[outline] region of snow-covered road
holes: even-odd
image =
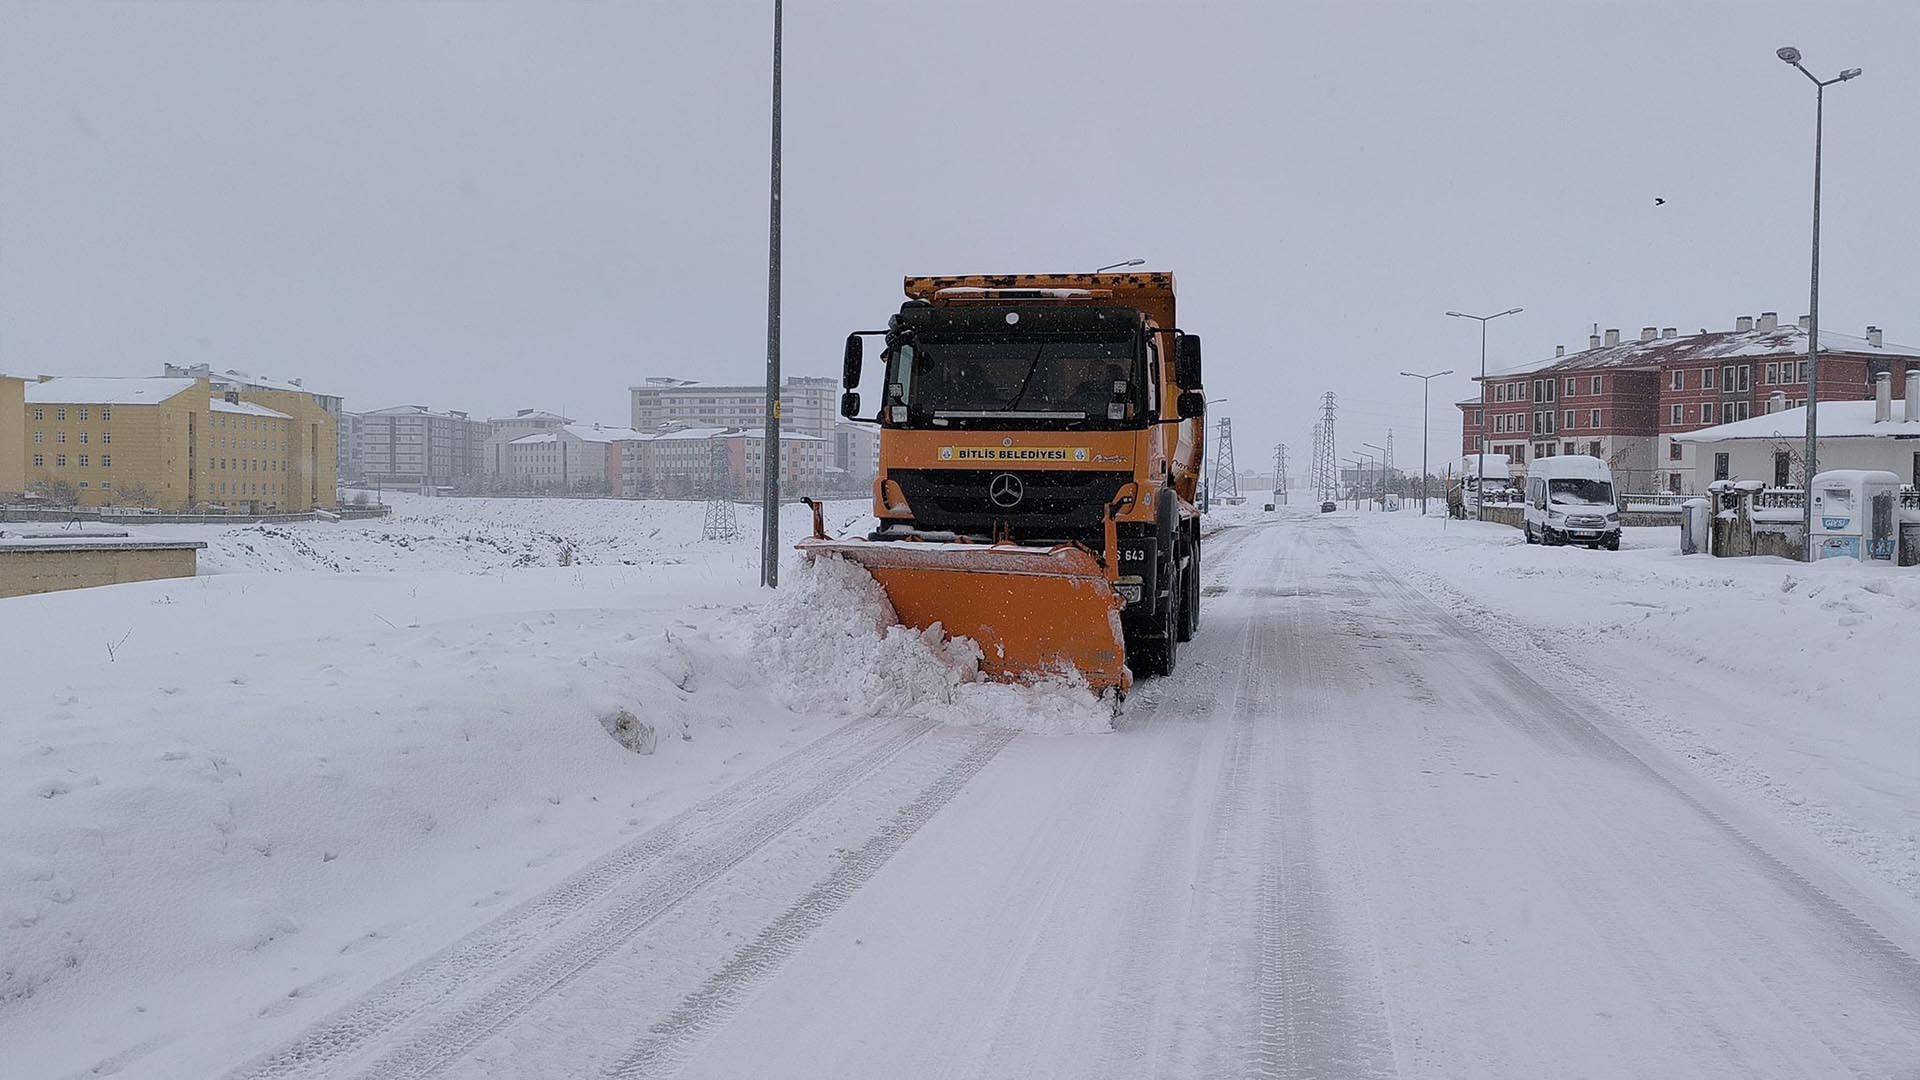
[[[1329,515],[1230,529],[1212,541],[1206,619],[1173,678],[1142,684],[1113,735],[1040,737],[906,720],[853,722],[679,815],[275,1046],[250,1046],[235,1032],[233,1077],[1572,1076],[1914,1076],[1920,1064],[1920,923],[1911,906],[1856,891],[1812,849],[1651,748],[1604,694],[1538,676],[1525,657],[1502,652],[1394,573],[1354,522]]]

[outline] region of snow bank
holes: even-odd
[[[1920,898],[1920,835],[1911,808],[1920,805],[1920,745],[1910,671],[1895,658],[1920,655],[1920,572],[1829,560],[1811,565],[1765,557],[1730,559],[1677,555],[1677,526],[1625,529],[1620,553],[1524,545],[1517,530],[1491,523],[1407,520],[1369,522],[1355,533],[1371,549],[1516,659],[1534,661],[1616,703],[1613,715],[1635,726],[1676,759],[1843,854],[1846,861],[1913,898]]]
[[[1110,732],[1113,706],[1095,695],[1078,675],[1047,679],[1027,687],[987,681],[980,671],[981,650],[966,637],[950,638],[936,626],[922,632],[900,625],[880,585],[864,570],[844,560],[830,557],[804,563],[762,613],[756,632],[756,651],[788,700],[803,710],[870,716],[915,715],[954,725],[991,727],[1047,735]]]

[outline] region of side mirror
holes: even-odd
[[[1204,418],[1206,402],[1204,391],[1200,389],[1191,389],[1180,392],[1176,400],[1176,409],[1180,419]]]
[[[850,334],[846,342],[843,360],[843,386],[850,390],[858,386],[861,376],[864,357],[864,342],[859,334]]]
[[[843,417],[856,418],[860,415],[861,397],[857,391],[848,391],[841,394],[840,407],[840,412]]]
[[[1198,387],[1203,384],[1201,339],[1197,336],[1186,333],[1177,339],[1176,370],[1176,380],[1180,386],[1187,388]]]

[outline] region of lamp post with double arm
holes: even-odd
[[[1486,368],[1487,324],[1494,319],[1523,312],[1523,308],[1515,307],[1490,315],[1476,315],[1455,311],[1445,312],[1448,316],[1477,320],[1481,330],[1480,359],[1480,380],[1482,399],[1481,403],[1477,461],[1476,462],[1478,505],[1477,517],[1484,521],[1484,496],[1485,464],[1488,448],[1488,432]]]

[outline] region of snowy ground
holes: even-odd
[[[394,520],[275,528],[168,527],[209,541],[206,577],[0,601],[0,623],[20,664],[0,726],[0,1075],[211,1076],[1647,1076],[1899,1075],[1920,1057],[1920,901],[1915,863],[1920,750],[1897,661],[1920,644],[1920,576],[1675,556],[1667,529],[1632,532],[1622,553],[1524,547],[1513,530],[1397,514],[1222,508],[1208,544],[1205,622],[1173,678],[1143,682],[1117,718],[1065,686],[1025,691],[967,683],[947,644],[894,630],[860,577],[789,569],[777,601],[754,588],[757,537],[702,543],[699,504],[415,499]],[[832,513],[834,528],[861,528],[862,506]]]

